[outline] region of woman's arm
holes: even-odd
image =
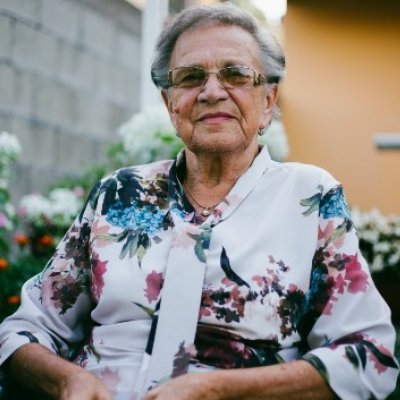
[[[93,375],[82,368],[54,354],[42,345],[35,343],[30,343],[21,347],[12,354],[5,364],[4,368],[8,377],[13,384],[23,388],[30,392],[32,391],[43,396],[46,395],[51,399],[68,400],[112,400],[112,396],[104,384]]]
[[[221,370],[214,372],[190,374],[171,380],[150,391],[144,400],[228,400],[309,400],[324,400],[335,399],[336,397],[318,371],[306,361],[301,360],[265,367],[229,370]]]

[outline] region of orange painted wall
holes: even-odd
[[[378,151],[373,144],[373,134],[381,132],[400,132],[400,1],[330,1],[294,0],[288,2],[288,12],[284,22],[285,32],[284,43],[288,60],[287,77],[282,89],[281,102],[282,116],[288,133],[291,149],[290,159],[315,164],[327,169],[343,183],[350,204],[365,210],[378,206],[384,213],[400,213],[400,150]]]

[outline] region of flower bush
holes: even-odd
[[[0,250],[5,254],[9,249],[6,238],[9,232],[13,230],[15,223],[15,210],[10,201],[10,196],[8,188],[8,182],[10,174],[10,167],[17,159],[21,151],[21,148],[19,142],[15,136],[7,132],[2,132],[0,135]]]
[[[18,210],[18,214],[22,225],[27,233],[30,250],[33,255],[50,255],[54,250],[56,244],[62,237],[74,219],[78,214],[83,204],[83,189],[78,187],[73,190],[66,188],[56,188],[51,191],[47,197],[39,194],[30,194],[23,197],[20,202]]]
[[[24,248],[28,242],[26,235],[17,235],[14,242],[12,233],[16,228],[17,221],[15,209],[10,202],[10,195],[8,187],[12,164],[17,160],[21,150],[19,142],[15,136],[3,131],[0,135],[0,289],[0,321],[15,310],[18,306],[20,301],[19,294],[23,282],[39,270],[39,260],[24,252]]]
[[[372,274],[387,274],[400,279],[400,216],[393,215],[387,216],[383,215],[378,209],[373,209],[368,212],[363,212],[358,209],[352,209],[352,215],[353,221],[358,233],[361,251],[368,262]]]

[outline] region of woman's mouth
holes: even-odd
[[[213,113],[207,113],[203,115],[198,120],[208,124],[219,124],[225,122],[234,118],[232,115],[224,112],[217,112]]]

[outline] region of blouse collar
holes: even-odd
[[[266,146],[261,146],[261,150],[254,160],[250,167],[242,174],[225,198],[217,206],[214,211],[201,225],[213,226],[228,218],[253,190],[261,178],[268,169],[272,161]],[[193,221],[194,215],[194,209],[185,197],[181,180],[179,179],[180,173],[185,164],[185,160],[184,149],[178,153],[178,154],[170,169],[168,194],[170,209],[174,217],[187,222]]]

